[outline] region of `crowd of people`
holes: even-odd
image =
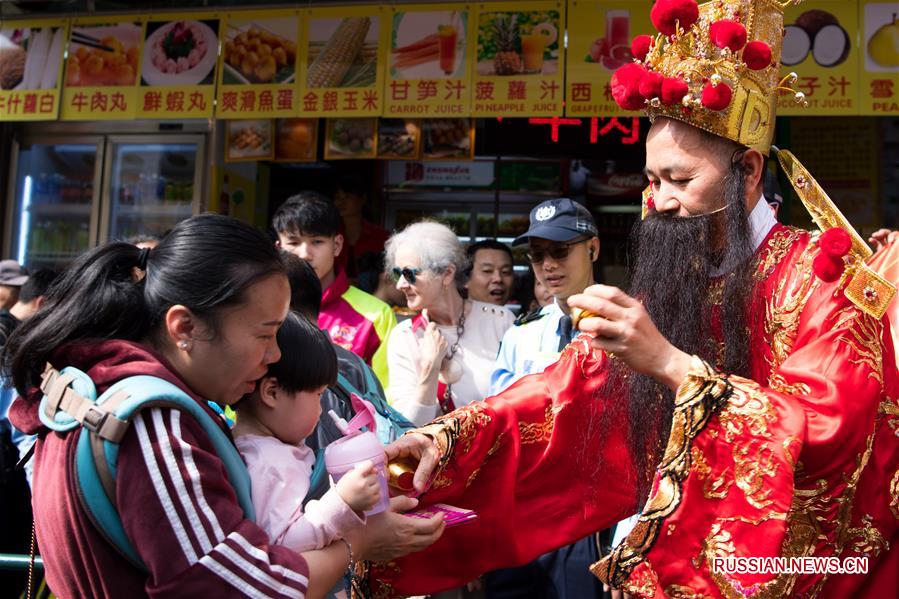
[[[41,554],[46,587],[59,597],[388,597],[426,594],[442,598],[721,597],[887,597],[899,588],[899,383],[896,363],[898,234],[879,230],[864,244],[813,178],[789,153],[772,147],[775,100],[758,89],[784,89],[777,67],[784,8],[777,3],[724,0],[699,7],[693,0],[656,2],[651,19],[661,35],[613,76],[610,94],[623,109],[643,109],[653,120],[646,139],[647,188],[631,240],[628,289],[598,283],[595,274],[603,242],[591,211],[569,198],[546,199],[530,211],[528,229],[512,243],[527,247],[528,276],[515,281],[512,249],[492,239],[463,246],[452,229],[436,221],[415,222],[391,234],[363,218],[368,184],[350,178],[328,195],[303,190],[276,208],[269,234],[235,219],[206,213],[182,221],[162,237],[110,242],[85,252],[62,272],[27,272],[13,260],[0,261],[2,552]],[[771,151],[820,230],[806,231],[777,222],[781,197],[768,170]],[[682,52],[693,52],[699,77],[681,80]],[[527,293],[516,318],[508,306],[523,284]],[[24,572],[0,581],[3,589],[24,587]],[[777,568],[775,558],[828,560]],[[773,560],[761,566],[726,564],[747,559]],[[753,51],[740,54],[750,29]]]
[[[464,406],[504,392],[522,378],[552,366],[577,334],[571,300],[592,286],[601,244],[593,215],[581,204],[566,198],[543,201],[531,211],[529,228],[512,245],[527,244],[528,276],[515,280],[511,248],[491,239],[463,246],[451,228],[432,220],[414,223],[384,239],[383,265],[410,316],[397,321],[393,307],[355,286],[346,269],[344,226],[336,201],[317,192],[303,192],[287,200],[275,213],[271,227],[278,241],[228,217],[195,216],[162,237],[107,244],[83,255],[62,274],[44,269],[30,274],[13,260],[0,261],[0,290],[5,298],[0,323],[7,377],[2,392],[4,550],[28,553],[33,505],[38,543],[51,589],[61,596],[116,595],[124,590],[151,594],[192,593],[220,588],[339,595],[348,563],[361,559],[392,559],[429,545],[444,532],[440,517],[418,520],[398,516],[417,502],[407,497],[394,498],[392,519],[365,517],[380,493],[376,468],[368,461],[332,486],[320,471],[322,449],[342,437],[328,411],[349,420],[359,411],[352,394],[383,398],[411,426],[423,426]],[[141,372],[170,381],[225,419],[250,476],[255,523],[245,519],[201,430],[175,411],[155,408],[134,417],[135,438],[122,439],[115,499],[124,525],[151,577],[137,570],[106,542],[82,511],[70,468],[76,436],[43,431],[36,404],[44,364],[75,367],[88,374],[100,393],[127,374]],[[440,597],[596,597],[611,591],[588,570],[628,536],[639,513],[520,566],[489,571]],[[515,285],[529,285],[535,301],[516,316],[508,307]],[[868,240],[882,254],[896,250],[896,234],[884,229]],[[69,564],[78,547],[91,547],[91,556],[77,572],[55,569],[52,564]],[[12,584],[22,584],[22,575],[6,575]],[[771,223],[776,211],[762,202]],[[339,374],[352,391],[337,384]]]

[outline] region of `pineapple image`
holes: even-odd
[[[497,49],[494,59],[494,70],[496,75],[507,76],[521,73],[523,68],[521,55],[516,50],[515,44],[519,34],[519,29],[514,15],[500,13],[495,19],[493,25],[493,37]]]

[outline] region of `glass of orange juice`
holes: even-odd
[[[542,72],[547,37],[538,31],[532,33],[520,36],[521,42],[525,73],[534,74]]]
[[[439,62],[440,68],[446,75],[450,75],[455,71],[456,52],[458,33],[456,27],[452,25],[441,25],[438,27],[439,49]]]

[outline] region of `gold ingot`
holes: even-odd
[[[575,307],[571,308],[572,330],[578,330],[579,325],[580,321],[586,318],[599,317],[599,315],[583,309]]]
[[[402,492],[409,492],[414,490],[413,480],[417,464],[411,460],[399,459],[388,463],[387,469],[388,473],[388,485]]]

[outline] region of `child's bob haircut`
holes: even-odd
[[[336,352],[329,337],[306,317],[291,311],[277,333],[277,342],[281,352],[281,359],[276,363],[270,365],[267,376],[276,378],[280,387],[289,393],[315,390],[325,386],[332,386],[336,384],[338,370]]]

